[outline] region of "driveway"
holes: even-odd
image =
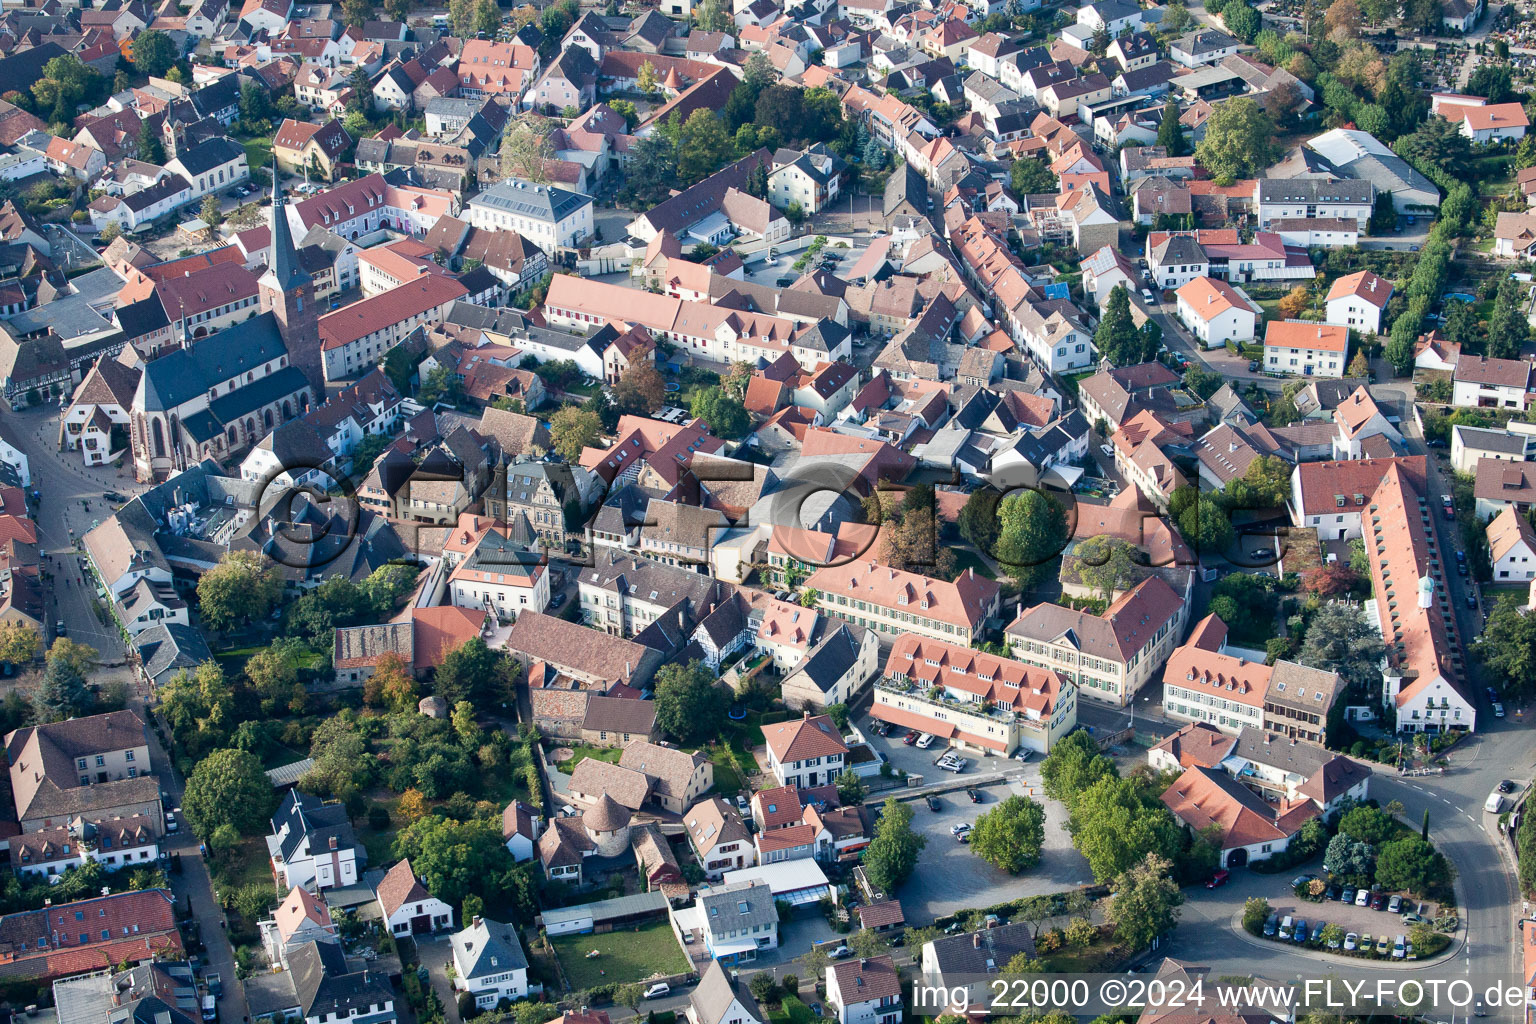
[[[447,1022],[457,1022],[462,1019],[457,1011],[457,995],[447,974],[447,967],[452,958],[449,932],[436,935],[420,935],[415,937],[418,963],[428,968],[431,988],[442,1004]]]
[[[913,875],[897,893],[909,926],[925,926],[937,917],[969,909],[977,909],[1025,896],[1055,892],[1091,883],[1093,878],[1087,862],[1072,846],[1066,828],[1066,810],[1061,804],[1043,795],[1039,782],[1038,764],[1030,763],[1020,776],[979,788],[984,802],[971,804],[963,790],[938,796],[942,810],[933,813],[922,800],[913,804],[913,826],[928,839]],[[968,844],[959,843],[949,830],[957,823],[971,823],[1009,795],[1027,795],[1044,805],[1046,811],[1045,844],[1040,865],[1015,877],[999,870],[975,855]]]

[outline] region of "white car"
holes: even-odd
[[[648,999],[657,998],[669,994],[670,990],[669,984],[665,982],[658,982],[648,987],[644,993],[644,998]]]
[[[956,836],[968,832],[972,829],[972,825],[968,823],[962,823],[951,826],[951,834]]]
[[[1100,451],[1108,458],[1113,458],[1115,452],[1113,446],[1110,444],[1106,443],[1099,446]]]
[[[924,734],[920,736],[915,745],[920,749],[926,749],[932,746],[935,741],[936,737],[931,734]]]
[[[1145,302],[1150,305],[1156,305],[1156,300],[1152,292],[1148,289],[1141,289],[1141,295]]]
[[[959,758],[941,766],[947,769],[958,774],[965,770],[969,763],[968,759],[963,758]]]
[[[1032,751],[1026,748],[1024,749],[1020,749],[1014,756],[1015,759],[1022,763],[1028,762],[1032,755]]]
[[[837,960],[843,959],[851,956],[852,950],[846,945],[840,945],[828,953],[830,959]]]
[[[1357,949],[1359,944],[1359,934],[1352,932],[1348,932],[1344,938],[1343,947],[1345,951],[1353,951]]]

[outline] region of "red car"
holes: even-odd
[[[902,742],[906,745],[914,745],[919,735],[917,731],[913,730],[909,730],[903,738]]]
[[[1216,888],[1226,883],[1230,876],[1228,871],[1219,869],[1207,883],[1207,888],[1212,889]]]

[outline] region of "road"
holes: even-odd
[[[86,468],[78,452],[58,451],[58,409],[48,404],[18,411],[0,402],[0,434],[27,455],[33,490],[41,493],[41,504],[34,507],[43,567],[53,577],[43,585],[48,626],[64,621],[68,637],[96,648],[105,663],[120,663],[125,655],[124,645],[115,628],[103,626],[96,614],[92,591],[80,566],[79,539],[111,511],[102,494],[110,489],[130,496],[144,489],[132,482],[131,473],[111,467]]]

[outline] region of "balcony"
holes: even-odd
[[[990,706],[990,702],[979,702],[967,700],[958,700],[949,696],[940,687],[928,688],[897,680],[883,678],[876,682],[876,689],[900,695],[907,699],[922,703],[945,711],[977,718],[987,718],[1004,725],[1027,721],[1015,711]]]

